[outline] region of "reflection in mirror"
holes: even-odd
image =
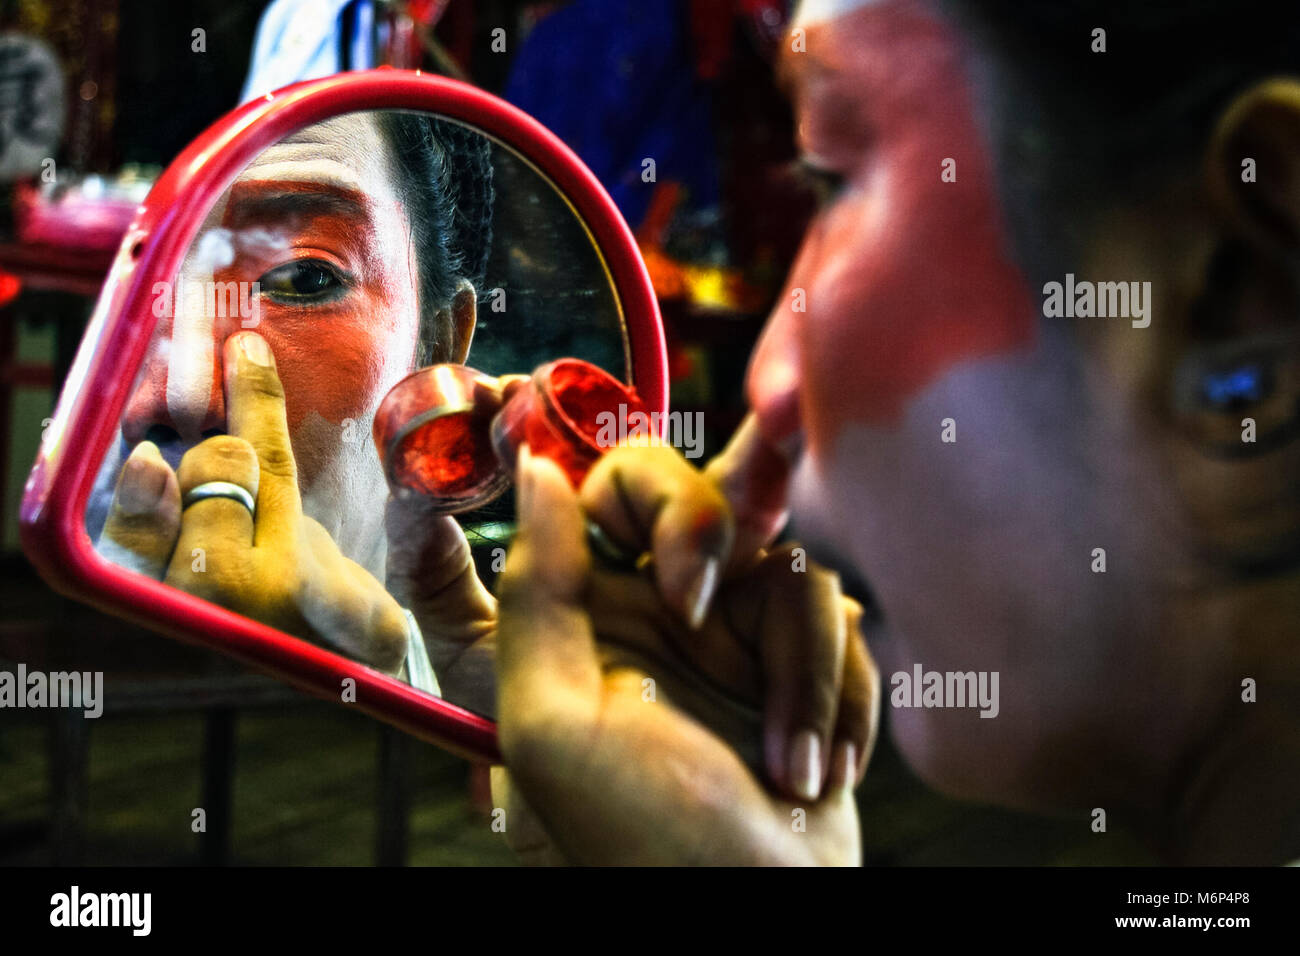
[[[498,569],[512,524],[510,495],[457,519],[441,515],[420,495],[391,496],[371,434],[376,408],[389,390],[415,369],[442,362],[466,363],[496,379],[564,356],[578,356],[629,382],[628,347],[620,305],[598,250],[566,199],[522,157],[464,124],[422,113],[384,111],[341,115],[299,131],[260,153],[209,211],[176,276],[151,276],[157,326],[120,423],[120,439],[100,468],[86,516],[88,533],[105,558],[356,660],[479,713],[493,714],[492,639],[495,605],[485,584]]]

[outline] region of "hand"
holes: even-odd
[[[174,473],[151,442],[142,442],[133,450],[121,472],[98,548],[105,556],[180,589],[287,632],[330,647],[389,674],[399,672],[407,651],[407,625],[402,607],[369,572],[343,555],[324,527],[303,514],[295,463],[286,420],[284,394],[269,347],[260,336],[248,331],[228,338],[224,347],[225,393],[229,434],[212,437],[188,450]],[[210,497],[181,510],[184,493],[209,481],[229,481],[249,491],[256,503],[255,514],[232,499]]]
[[[497,601],[478,578],[470,546],[460,523],[453,517],[436,514],[430,500],[418,495],[391,498],[385,520],[388,540],[387,581],[390,592],[413,613],[421,629],[432,666],[436,673],[445,699],[485,716],[493,716],[496,710],[494,661]],[[530,376],[508,375],[476,385],[475,407],[499,409],[520,388],[529,384]]]
[[[840,597],[837,578],[814,567],[794,572],[789,555],[755,552],[751,543],[772,532],[771,495],[752,495],[734,466],[763,464],[748,431],[707,479],[665,449],[622,449],[609,453],[582,488],[581,504],[617,541],[649,544],[655,565],[655,582],[592,570],[579,499],[551,463],[525,457],[519,474],[520,529],[499,589],[500,742],[511,776],[495,773],[512,846],[537,859],[627,863],[740,862],[857,862],[859,845],[852,788],[863,772],[875,736],[878,678],[855,631],[860,608]],[[733,551],[737,527],[718,486],[759,507],[738,525],[749,552]],[[725,578],[712,614],[704,611],[717,578]],[[648,673],[656,677],[655,702],[644,698]]]

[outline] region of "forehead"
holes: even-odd
[[[293,182],[316,182],[377,198],[394,195],[389,152],[374,116],[365,112],[335,116],[297,131],[269,147],[256,157],[238,178],[237,183],[264,181]]]
[[[859,88],[859,95],[870,95],[878,86],[899,87],[915,84],[917,79],[932,71],[937,62],[947,61],[955,36],[930,3],[919,0],[807,0],[798,7],[791,25],[791,33],[781,50],[780,70],[785,80],[795,89],[822,81],[832,81],[838,76],[852,76],[854,83],[869,83],[867,90]],[[804,43],[794,43],[794,31],[802,31]]]

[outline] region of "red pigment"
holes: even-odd
[[[568,424],[594,445],[597,441],[601,428],[600,416],[602,412],[625,417],[636,411],[644,412],[644,405],[633,390],[609,378],[602,370],[584,363],[570,361],[557,364],[549,377],[551,395],[557,409]]]
[[[645,409],[635,392],[595,366],[579,360],[567,358],[538,369],[529,385],[513,398],[499,418],[496,426],[501,448],[510,465],[519,446],[526,441],[532,454],[549,459],[563,470],[575,488],[580,485],[586,474],[607,449],[598,443],[603,427],[608,437],[607,413],[613,416],[616,430],[620,416]]]
[[[499,464],[487,438],[488,423],[481,414],[473,412],[441,416],[414,430],[394,452],[393,474],[402,485],[424,494],[442,498],[469,496],[493,475]]]

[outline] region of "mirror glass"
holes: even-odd
[[[429,514],[418,496],[392,496],[371,434],[375,410],[390,389],[414,370],[436,363],[462,363],[493,376],[528,373],[549,360],[573,355],[631,382],[623,312],[602,257],[577,213],[549,181],[514,150],[455,120],[408,110],[342,114],[298,131],[260,153],[209,211],[176,276],[150,276],[157,326],[122,417],[118,439],[100,469],[86,515],[87,529],[101,556],[489,716],[493,713],[490,587],[513,527],[511,494],[455,519]]]

